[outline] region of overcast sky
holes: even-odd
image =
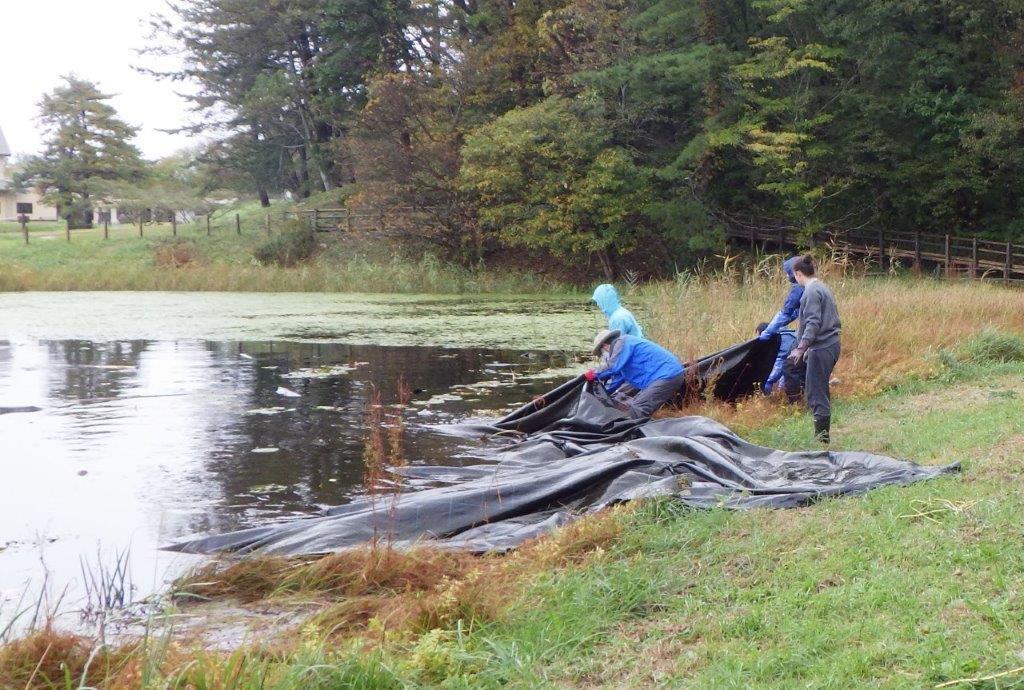
[[[43,134],[36,119],[39,99],[59,83],[59,76],[70,73],[98,83],[105,92],[116,94],[111,101],[123,120],[141,129],[135,143],[147,158],[156,158],[172,153],[193,143],[186,135],[169,135],[157,131],[186,123],[190,116],[185,102],[174,94],[184,86],[157,80],[134,71],[132,67],[140,64],[157,65],[153,57],[137,55],[136,51],[148,44],[148,16],[165,8],[165,0],[0,0],[0,86],[0,124],[15,155],[39,153]]]

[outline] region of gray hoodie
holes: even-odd
[[[799,345],[811,349],[824,348],[840,342],[841,323],[834,297],[828,287],[819,280],[815,279],[806,284],[800,303],[800,319],[798,337]]]

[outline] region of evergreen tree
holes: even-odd
[[[220,160],[235,160],[240,170],[244,170],[265,205],[269,188],[284,187],[301,197],[355,181],[350,146],[350,130],[366,100],[366,82],[375,70],[410,66],[413,53],[404,31],[411,10],[409,0],[286,0],[269,3],[246,0],[189,0],[170,4],[171,18],[156,18],[155,30],[170,38],[174,48],[153,51],[182,53],[186,62],[182,70],[155,75],[173,80],[190,79],[201,86],[191,99],[200,118],[189,130],[214,134],[224,139],[215,153]]]
[[[59,207],[61,216],[68,220],[72,228],[92,227],[94,206],[110,182],[138,177],[144,170],[139,152],[130,141],[138,130],[119,119],[113,107],[106,102],[112,97],[101,91],[96,84],[73,76],[64,76],[62,84],[40,101],[40,120],[46,129],[47,137],[43,154],[29,160],[25,166],[24,181],[45,190],[44,200]]]

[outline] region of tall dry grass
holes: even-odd
[[[1024,291],[991,283],[916,278],[905,274],[866,275],[871,266],[836,254],[819,257],[819,276],[834,291],[843,325],[842,354],[836,369],[833,395],[841,398],[869,396],[914,377],[931,377],[941,369],[940,352],[961,349],[987,329],[1024,334]],[[653,284],[642,291],[648,310],[651,337],[687,361],[753,337],[758,323],[770,320],[781,306],[790,287],[781,266],[784,256],[769,256],[746,266],[726,257],[723,268],[681,274],[675,281]],[[779,398],[754,397],[733,406],[712,402],[697,402],[680,412],[684,414],[701,414],[713,417],[741,431],[770,424],[801,410],[786,406]]]
[[[177,593],[186,599],[227,600],[250,602],[296,597],[304,601],[319,600],[323,608],[304,626],[307,632],[312,629],[333,640],[382,633],[418,632],[461,620],[470,625],[499,619],[524,589],[525,584],[545,571],[578,563],[601,553],[619,538],[629,506],[623,506],[579,520],[549,536],[533,540],[510,554],[478,556],[462,552],[425,547],[400,552],[380,542],[315,559],[250,558],[204,566],[177,583]]]
[[[1024,291],[987,283],[931,280],[898,275],[865,277],[865,266],[828,256],[820,264],[819,275],[834,292],[843,324],[842,355],[835,374],[841,380],[836,392],[841,395],[869,395],[914,376],[926,376],[937,371],[939,351],[957,349],[989,327],[1024,334]],[[675,282],[655,284],[647,289],[652,338],[688,360],[755,336],[756,324],[770,320],[782,303],[790,287],[781,268],[781,257],[768,257],[752,267],[739,268],[726,262],[726,269],[713,272],[699,272],[679,277]]]

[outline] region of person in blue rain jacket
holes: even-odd
[[[594,343],[594,354],[602,357],[602,364],[596,369],[590,369],[585,374],[586,381],[601,381],[618,405],[634,418],[649,417],[660,407],[671,400],[681,392],[685,376],[684,367],[675,355],[666,349],[650,341],[634,336],[622,335],[616,330],[603,330],[596,337]]]
[[[784,388],[783,370],[786,360],[796,343],[796,332],[791,329],[785,328],[777,331],[781,338],[779,350],[771,372],[762,386],[763,393],[768,396],[775,390]],[[760,323],[757,328],[758,335],[762,334],[768,326],[768,323]]]
[[[792,285],[783,305],[759,336],[761,340],[769,340],[773,334],[779,333],[799,317],[800,303],[805,289],[797,283],[792,267],[799,258],[794,256],[784,262],[783,267],[789,281]]]
[[[631,312],[620,304],[620,299],[615,287],[610,284],[602,284],[595,289],[592,299],[608,319],[608,330],[619,330],[622,335],[644,338],[643,330]]]

